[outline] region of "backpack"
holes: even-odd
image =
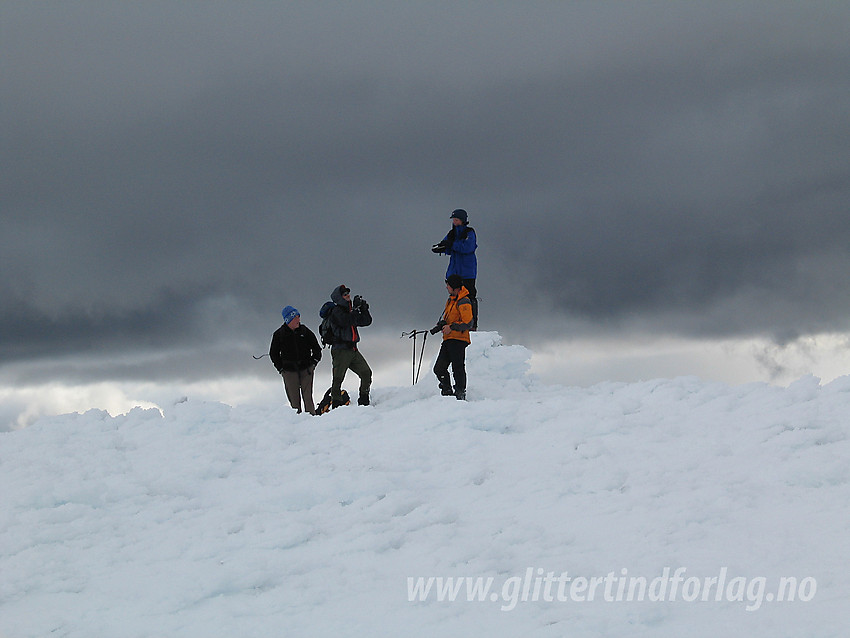
[[[321,415],[326,413],[333,409],[332,394],[332,388],[329,388],[324,395],[322,400],[319,403],[317,407],[317,414]],[[350,397],[346,390],[342,389],[341,394],[342,401],[341,405],[350,405]]]
[[[331,321],[331,312],[336,304],[332,301],[329,300],[323,304],[319,312],[319,315],[322,320],[319,329],[319,333],[322,345],[327,346],[333,345],[334,343],[333,327]]]

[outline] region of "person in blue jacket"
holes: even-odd
[[[478,306],[476,285],[477,273],[477,260],[475,252],[477,247],[476,235],[474,229],[469,225],[467,212],[463,209],[456,209],[451,213],[452,228],[441,242],[432,246],[432,253],[449,255],[450,259],[446,274],[446,279],[452,275],[459,275],[463,281],[463,286],[467,289],[472,306],[473,314],[472,331],[477,330],[478,322]]]

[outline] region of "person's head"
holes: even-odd
[[[300,315],[299,311],[295,308],[291,306],[286,306],[282,311],[283,320],[289,327],[293,329],[297,328],[300,324]]]
[[[465,224],[468,222],[468,216],[467,212],[463,209],[457,209],[452,212],[451,217],[452,222],[454,226],[457,226]]]
[[[351,303],[350,294],[350,290],[347,286],[343,285],[339,285],[332,291],[331,295],[331,299],[335,304],[340,305],[345,305]]]
[[[446,280],[446,285],[447,289],[452,296],[456,296],[460,291],[463,286],[463,280],[461,276],[456,274],[451,274]]]

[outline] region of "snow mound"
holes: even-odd
[[[505,346],[498,332],[471,332],[471,342],[466,351],[466,366],[468,378],[468,399],[472,401],[509,396],[516,393],[523,394],[538,386],[536,378],[529,373],[532,352],[523,346],[517,345]],[[393,387],[387,388],[375,387],[372,392],[374,403],[399,407],[416,400],[434,397],[437,382],[432,370],[436,357],[436,352],[429,364],[426,360],[421,366],[418,383],[413,387]],[[349,375],[346,385],[356,384],[356,377]]]
[[[527,374],[529,350],[503,344],[496,333],[477,333],[468,351],[470,402],[437,396],[432,377],[411,388],[375,388],[375,406],[341,408],[316,419],[285,408],[234,407],[188,400],[159,411],[138,409],[117,418],[99,411],[43,419],[27,429],[0,434],[0,636],[238,637],[300,636],[717,636],[732,633],[749,636],[843,636],[850,619],[846,504],[850,499],[850,446],[847,435],[850,377],[824,385],[809,376],[784,389],[761,384],[734,387],[687,378],[577,388],[542,386]],[[686,600],[695,585],[679,582],[679,598],[656,601],[616,600],[621,576],[659,582],[666,570],[707,583],[709,577],[728,579],[705,598]],[[446,600],[412,595],[411,584],[430,577],[492,578],[493,590],[481,600]],[[586,580],[583,596],[561,600],[549,574]],[[795,578],[795,601],[777,601],[774,593],[780,577]],[[609,593],[600,580],[588,601],[588,582],[605,576],[614,579]]]

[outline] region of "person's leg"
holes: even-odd
[[[283,371],[282,375],[285,389],[288,400],[292,408],[301,413],[301,399],[300,390],[299,373],[294,371]]]
[[[477,331],[478,323],[478,305],[476,283],[476,279],[464,279],[463,283],[469,293],[469,298],[472,304],[473,318],[471,331]]]
[[[370,405],[369,394],[372,378],[372,371],[370,367],[360,351],[358,349],[355,353],[349,368],[360,378],[358,405]]]
[[[310,366],[300,372],[300,382],[301,394],[303,399],[304,409],[310,414],[315,415],[316,411],[313,396],[313,383],[315,366]]]
[[[442,395],[446,396],[450,396],[454,394],[451,384],[450,377],[448,373],[448,368],[451,362],[447,344],[449,340],[444,340],[442,344],[434,366],[433,371],[437,378]]]
[[[455,396],[460,399],[465,399],[467,381],[467,377],[465,369],[465,350],[468,344],[463,341],[451,339],[446,341],[452,343],[449,347],[449,353],[455,385]]]
[[[350,365],[356,351],[343,348],[332,349],[332,398],[335,406],[340,405],[342,400],[341,390],[345,375]]]

